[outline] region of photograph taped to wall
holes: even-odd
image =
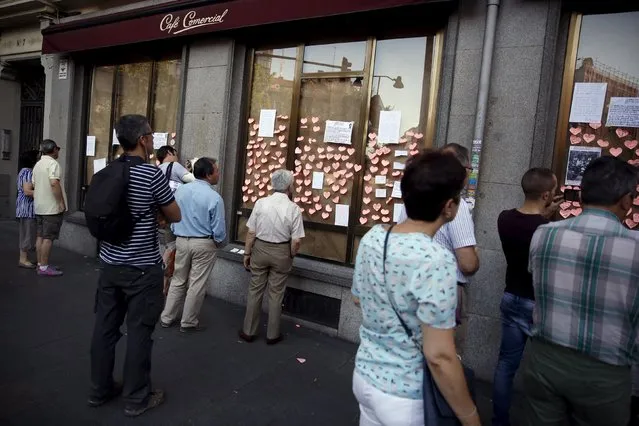
[[[591,162],[601,156],[601,148],[595,147],[571,146],[570,149],[567,162],[565,183],[566,185],[579,186],[581,183],[585,169]]]

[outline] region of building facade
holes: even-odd
[[[504,285],[505,263],[496,229],[498,212],[520,205],[523,196],[519,184],[522,173],[532,166],[552,167],[562,181],[578,187],[580,152],[597,152],[639,162],[637,126],[633,127],[632,101],[636,98],[639,59],[633,53],[638,38],[639,7],[617,2],[587,2],[511,0],[494,1],[352,0],[313,2],[238,0],[225,2],[179,1],[147,1],[64,18],[42,30],[46,84],[44,137],[56,140],[63,148],[67,191],[71,210],[64,225],[61,245],[86,255],[96,255],[97,245],[85,227],[81,203],[94,173],[122,152],[113,137],[113,123],[122,114],[137,113],[149,116],[158,145],[169,143],[178,149],[182,160],[209,155],[219,160],[223,173],[217,188],[225,201],[230,243],[220,254],[210,279],[209,294],[243,305],[249,278],[240,261],[246,221],[256,200],[267,195],[270,171],[285,167],[296,171],[296,200],[304,210],[306,237],[289,282],[284,311],[298,322],[356,342],[361,315],[350,299],[352,268],[359,240],[374,223],[391,223],[402,208],[394,182],[400,181],[404,162],[413,150],[456,142],[472,148],[474,169],[468,196],[472,199],[482,267],[469,286],[469,328],[464,357],[483,379],[491,379],[499,347],[500,329],[499,306]],[[561,218],[581,213],[579,204],[562,204]],[[627,217],[626,226],[639,226],[639,207]],[[609,126],[611,110],[619,122]]]

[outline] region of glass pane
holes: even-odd
[[[112,106],[113,84],[115,69],[113,66],[95,67],[93,74],[89,113],[88,135],[95,136],[96,140],[95,157],[85,157],[85,169],[86,171],[84,184],[89,184],[94,173],[93,161],[97,159],[104,159],[108,158],[111,137],[112,133],[111,124]]]
[[[143,63],[127,64],[118,67],[118,90],[116,118],[129,114],[136,114],[147,115],[148,97],[148,93],[152,66],[151,62]],[[122,154],[122,148],[117,144],[114,148],[114,156],[116,157]]]
[[[246,224],[248,221],[248,217],[239,217],[238,224],[237,223],[238,228],[237,237],[236,236],[237,241],[244,243],[246,241],[246,237],[248,230],[247,226],[246,228]]]
[[[363,71],[366,57],[366,41],[342,43],[324,45],[306,46],[304,52],[304,56],[303,73],[334,72]]]
[[[169,60],[156,63],[155,99],[153,109],[153,121],[152,126],[154,131],[171,134],[177,132],[177,114],[180,96],[181,60]]]
[[[377,42],[368,127],[369,142],[367,146],[362,207],[358,223],[365,226],[393,222],[395,205],[401,203],[401,193],[392,189],[401,181],[403,167],[408,156],[424,145],[423,130],[419,128],[424,96],[423,85],[426,61],[427,37],[383,40]],[[415,65],[407,67],[408,63]],[[396,122],[393,127],[393,118]]]
[[[336,224],[336,213],[341,210],[340,204],[350,212],[353,184],[358,169],[356,144],[360,120],[363,92],[359,86],[353,84],[355,79],[306,79],[302,81],[300,105],[300,121],[298,125],[295,166],[296,178],[296,194],[294,200],[302,208],[304,220],[332,224]],[[344,141],[349,144],[331,143],[325,142],[325,135],[327,120],[343,122],[350,126],[351,138]]]
[[[270,176],[273,171],[287,166],[286,161],[290,144],[289,137],[289,124],[292,105],[296,63],[296,48],[287,48],[256,51],[253,66],[253,79],[251,87],[250,112],[246,130],[247,136],[246,157],[242,166],[244,178],[242,185],[242,197],[241,208],[251,208],[258,199],[267,196],[270,190]],[[268,124],[259,122],[262,116],[262,110],[275,110],[275,119],[273,128],[267,130]],[[240,228],[237,233],[246,232]],[[260,124],[264,127],[260,130]]]
[[[316,230],[310,230],[305,228],[305,238],[302,239],[302,244],[300,249],[300,253],[306,255],[319,258],[341,262],[345,262],[346,258],[347,235],[333,232]]]
[[[639,97],[639,56],[628,54],[636,50],[636,42],[639,38],[639,12],[583,16],[574,79],[575,83],[606,83],[603,111],[599,117],[598,110],[588,122],[571,122],[568,129],[564,129],[567,156],[558,175],[563,177],[559,183],[578,187],[584,170],[591,160],[601,155],[614,155],[632,164],[639,165],[639,147],[637,143],[639,139],[639,128],[633,126],[626,120],[616,121],[612,119],[620,109],[618,105],[626,99]],[[567,217],[581,213],[579,202],[562,204],[562,216]],[[639,213],[639,207],[635,204],[626,224],[635,227],[638,222],[633,220],[633,214]]]

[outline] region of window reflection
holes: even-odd
[[[364,67],[366,52],[366,41],[356,42],[309,46],[305,46],[303,71],[304,73],[335,72],[364,71]]]

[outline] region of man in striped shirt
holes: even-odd
[[[535,297],[533,338],[530,350],[530,359],[524,374],[526,401],[525,424],[532,426],[569,423],[597,426],[627,426],[630,414],[631,388],[631,365],[638,361],[639,303],[639,233],[627,229],[622,224],[635,199],[639,180],[638,169],[611,155],[594,160],[584,171],[581,192],[583,214],[575,218],[540,226],[535,233],[530,246],[529,269],[532,274]]]
[[[128,205],[136,222],[130,240],[119,245],[102,242],[99,255],[102,265],[96,297],[96,319],[91,348],[92,386],[88,402],[90,406],[100,406],[122,392],[125,405],[125,416],[136,416],[163,403],[164,392],[151,389],[150,374],[152,343],[151,337],[164,305],[162,258],[159,250],[157,216],[159,210],[169,223],[181,221],[181,213],[162,171],[146,162],[153,151],[153,133],[147,118],[137,115],[125,115],[116,124],[116,133],[130,167],[128,190]],[[127,321],[127,351],[125,363],[123,388],[113,381],[113,372],[116,344],[121,336],[120,328],[126,315]]]

